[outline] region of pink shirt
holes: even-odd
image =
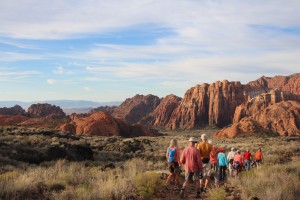
[[[176,149],[175,159],[174,157],[174,162],[179,162],[180,154],[180,148],[178,147],[176,147],[177,151]],[[166,155],[167,161],[169,156],[168,149],[167,147],[167,149],[166,151]],[[174,150],[174,146],[173,148],[171,147],[169,147],[171,150]]]
[[[242,164],[244,166],[243,158],[242,157],[240,154],[236,154],[234,157],[234,162],[238,162]]]
[[[196,147],[192,146],[189,146],[184,149],[182,154],[180,158],[180,162],[183,164],[185,164],[185,172],[195,172],[202,171],[202,162],[200,152]]]

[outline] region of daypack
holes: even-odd
[[[238,161],[234,161],[234,167],[236,167],[240,166],[240,163]]]
[[[177,150],[175,147],[172,151],[170,148],[171,147],[168,147],[168,151],[169,157],[168,158],[168,162],[174,162],[175,160],[176,150]]]

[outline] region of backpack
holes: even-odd
[[[168,162],[174,162],[175,160],[176,150],[177,150],[175,147],[172,151],[170,148],[171,147],[168,147],[168,151],[169,157],[168,158]]]
[[[234,167],[236,167],[240,166],[240,163],[238,161],[234,161]]]

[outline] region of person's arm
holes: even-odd
[[[226,166],[228,167],[228,161],[226,157],[226,154],[224,154],[224,158]]]
[[[186,160],[185,155],[185,151],[183,151],[182,155],[181,153],[180,162],[181,164],[185,164]]]
[[[166,154],[166,159],[168,162],[169,152],[168,154],[168,149],[167,147]]]
[[[181,165],[180,158],[180,149],[181,148],[177,147],[176,154],[179,166]]]
[[[202,163],[200,151],[197,151],[197,160],[200,172],[202,173],[203,165]]]

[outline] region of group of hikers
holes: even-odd
[[[185,195],[186,186],[193,180],[196,182],[196,198],[200,197],[201,192],[206,192],[211,176],[213,175],[216,188],[226,179],[226,171],[229,170],[230,176],[238,176],[239,172],[244,168],[248,172],[253,165],[259,167],[264,159],[260,147],[253,157],[248,148],[241,156],[241,151],[232,147],[230,152],[226,155],[226,146],[220,148],[213,145],[211,140],[208,139],[206,134],[201,134],[201,140],[198,144],[198,138],[192,137],[188,140],[190,145],[181,152],[176,139],[172,139],[166,152],[166,156],[170,173],[167,179],[165,187],[169,191],[171,181],[175,179],[175,189],[180,189],[180,196],[182,199]],[[182,164],[184,165],[185,175],[185,181],[181,187],[179,177],[180,176]]]

